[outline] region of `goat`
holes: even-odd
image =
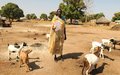
[[[25,64],[26,68],[26,72],[30,71],[31,70],[33,69],[29,68],[28,63],[29,65],[29,58],[28,54],[32,52],[32,49],[29,49],[25,50],[20,50],[19,52],[19,56],[20,60],[19,58],[20,66],[20,68],[22,64]]]
[[[87,54],[84,56],[82,63],[83,62],[82,75],[88,75],[91,70],[92,72],[92,67],[95,67],[96,70],[98,59],[99,61],[99,56],[101,49],[101,47],[96,47],[95,50],[97,50],[93,53]]]
[[[116,45],[120,45],[120,41],[118,40],[113,40],[115,39],[112,40],[113,44],[113,48],[116,49]]]
[[[112,42],[113,38],[109,39],[102,39],[102,43],[105,44],[109,45],[109,44],[113,42],[113,40]]]
[[[102,44],[112,47],[111,45],[113,45],[113,40],[115,39],[112,38],[110,39],[102,39]],[[111,49],[108,51],[111,52]]]
[[[104,49],[108,49],[106,50],[111,51],[111,48],[110,47],[103,44],[99,42],[93,41],[92,44],[92,49],[91,47],[90,52],[94,53],[94,49],[97,47],[101,47],[100,58],[101,56],[104,60],[104,54],[103,53]]]
[[[19,57],[18,53],[23,47],[24,46],[28,45],[24,42],[23,43],[19,45],[16,43],[13,45],[14,44],[10,45],[12,44],[8,44],[8,50],[9,56],[9,60],[11,60],[11,54],[16,54],[16,56],[17,54],[16,59],[20,58]],[[18,60],[16,60],[16,61],[17,61]]]
[[[47,41],[50,37],[50,34],[47,33],[46,35]]]
[[[50,34],[48,33],[44,33],[43,32],[42,36],[43,34],[48,41],[50,37]]]

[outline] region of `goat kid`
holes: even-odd
[[[28,54],[32,52],[32,49],[29,49],[25,50],[20,50],[19,55],[20,60],[19,58],[20,66],[20,68],[22,64],[25,64],[26,70],[26,72],[30,72],[29,71],[33,69],[31,67],[30,69],[28,65],[29,63],[29,58]]]
[[[93,41],[92,44],[92,48],[90,50],[91,54],[92,52],[93,54],[96,47],[101,47],[100,56],[100,57],[104,59],[104,55],[103,52],[106,48],[108,51],[111,51],[111,48],[110,47],[103,44],[99,42]]]
[[[95,49],[96,51],[95,52],[90,54],[86,54],[83,59],[83,64],[82,75],[87,75],[93,70],[93,66],[96,70],[98,59],[99,61],[99,56],[101,49],[101,47],[96,47]]]

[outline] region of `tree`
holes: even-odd
[[[1,16],[6,17],[8,19],[10,19],[8,20],[12,23],[13,20],[16,19],[20,19],[20,17],[24,17],[23,10],[19,8],[19,6],[13,3],[7,3],[6,5],[1,7]]]
[[[1,9],[0,11],[0,17],[1,15]]]
[[[51,21],[53,17],[56,13],[56,11],[52,11],[52,13],[51,11],[48,18],[49,18]]]
[[[36,19],[37,17],[33,12],[31,15],[31,19]]]
[[[104,16],[104,14],[102,13],[98,13],[93,16],[95,17],[93,18],[98,19]]]
[[[43,13],[42,13],[40,17],[40,19],[48,20],[46,19],[48,19],[47,14]]]
[[[91,12],[91,8],[93,4],[93,0],[84,0],[84,1],[86,8],[84,11],[85,12],[84,16],[85,20],[85,22],[88,22],[90,20],[91,16],[90,17]]]
[[[81,20],[82,22],[86,22],[86,18],[87,18],[87,22],[91,20],[96,19],[96,20],[104,16],[104,14],[102,13],[95,13],[97,14],[93,14],[86,16],[82,17]]]
[[[112,19],[112,21],[119,20],[120,20],[120,12],[116,12],[118,13],[115,13]]]
[[[60,3],[59,8],[61,8],[63,12],[62,14],[66,16],[67,19],[70,19],[70,23],[72,23],[72,19],[80,19],[81,16],[84,16],[84,12],[83,11],[86,7],[83,0],[63,0],[63,3]]]
[[[31,19],[31,15],[29,14],[27,14],[26,17],[29,21]]]
[[[37,17],[33,12],[32,14],[28,14],[27,13],[26,18],[30,20],[31,19],[36,19]]]

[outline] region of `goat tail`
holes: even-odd
[[[8,45],[9,47],[9,42]]]

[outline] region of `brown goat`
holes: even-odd
[[[31,70],[28,65],[29,63],[29,58],[28,54],[33,51],[30,49],[24,51],[20,51],[19,56],[20,60],[19,58],[20,62],[20,68],[22,64],[25,64],[26,68],[26,72],[27,72]]]

